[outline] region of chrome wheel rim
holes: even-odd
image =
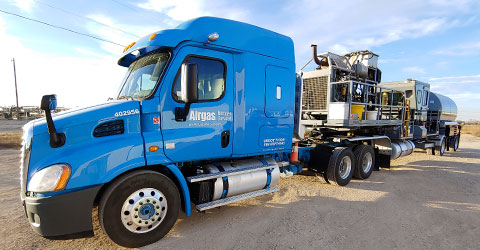
[[[455,150],[458,149],[459,141],[458,137],[456,137],[455,140],[454,148]]]
[[[441,151],[442,154],[445,152],[446,142],[445,140],[442,140]]]
[[[339,169],[340,178],[345,179],[350,175],[352,164],[351,158],[348,156],[344,156],[340,162]]]
[[[366,152],[366,153],[363,158],[362,163],[362,169],[364,173],[368,173],[370,170],[372,166],[373,160],[372,154],[370,152]]]
[[[122,224],[130,231],[136,233],[145,233],[153,230],[161,224],[167,212],[167,200],[163,193],[154,188],[143,188],[132,193],[125,201],[122,207],[120,217],[121,215]]]

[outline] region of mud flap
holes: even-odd
[[[377,171],[381,168],[379,167],[386,168],[390,168],[390,165],[391,159],[390,155],[380,154],[378,149],[375,149],[375,156],[376,158],[375,163],[374,170]]]

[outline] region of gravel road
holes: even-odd
[[[280,192],[201,213],[194,211],[191,217],[181,216],[172,231],[162,240],[143,249],[478,249],[480,245],[480,138],[463,134],[459,152],[446,152],[444,156],[432,156],[420,151],[392,162],[392,168],[375,172],[367,181],[353,180],[347,187],[337,187],[321,183],[315,176],[300,175],[280,180]],[[34,234],[25,218],[19,199],[19,150],[0,150],[0,241],[0,248],[9,249],[39,248],[44,249],[119,249],[102,233],[95,214],[94,219],[95,237],[65,240],[49,240]]]

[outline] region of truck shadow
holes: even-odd
[[[480,159],[480,149],[466,148],[460,148],[456,151],[446,151],[443,157],[451,157],[458,158],[456,157],[463,158],[473,158]]]

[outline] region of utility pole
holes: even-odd
[[[15,60],[13,57],[12,62],[13,62],[14,76],[15,84],[16,100],[16,106],[17,120],[19,120],[19,110],[18,95],[17,84],[16,73]]]

